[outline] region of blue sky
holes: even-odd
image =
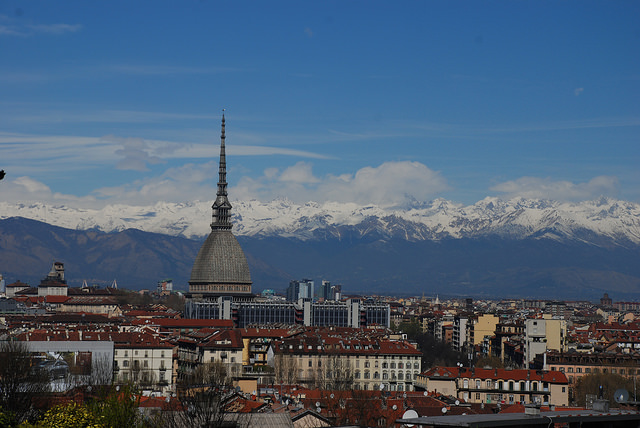
[[[364,203],[395,204],[410,198],[429,200],[441,197],[469,205],[488,196],[583,200],[606,196],[640,202],[640,3],[635,1],[449,1],[316,1],[197,1],[102,1],[2,1],[0,5],[0,167],[8,173],[0,185],[0,198],[10,202],[39,201],[90,207],[116,203],[131,204],[214,199],[221,110],[226,109],[230,197],[235,198],[354,201]]]

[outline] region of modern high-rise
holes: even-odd
[[[291,301],[294,302],[300,299],[314,299],[315,295],[314,290],[314,280],[304,279],[301,281],[294,280],[290,281],[289,286],[287,290],[286,297],[287,301]]]

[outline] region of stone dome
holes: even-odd
[[[250,287],[252,283],[248,263],[245,255],[235,236],[228,230],[213,230],[209,235],[200,249],[193,266],[189,283],[192,291],[215,292],[246,292],[246,286]],[[198,289],[193,285],[209,285],[213,287]]]

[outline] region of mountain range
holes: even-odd
[[[267,288],[283,290],[291,279],[309,278],[341,283],[346,293],[522,297],[553,299],[595,299],[607,291],[615,298],[631,300],[640,298],[640,204],[607,198],[576,203],[543,200],[487,198],[472,205],[466,206],[441,199],[423,203],[415,201],[402,207],[363,206],[350,203],[316,203],[296,204],[286,199],[269,201],[233,201],[234,230],[249,260],[255,292]],[[195,256],[209,229],[212,202],[172,203],[160,202],[148,207],[113,205],[97,210],[33,203],[16,204],[0,203],[0,272],[10,281],[17,279],[35,281],[45,276],[53,260],[64,261],[70,278],[103,284],[116,280],[126,288],[153,288],[157,280],[172,277],[177,287],[185,288]]]

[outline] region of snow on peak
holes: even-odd
[[[375,233],[382,237],[401,237],[410,240],[474,237],[496,235],[514,239],[533,238],[585,240],[584,236],[597,236],[618,245],[640,244],[640,204],[607,198],[577,203],[518,198],[505,200],[490,196],[472,205],[467,206],[442,199],[425,202],[413,201],[402,207],[385,208],[375,205],[359,205],[354,203],[316,202],[297,204],[285,198],[264,202],[256,200],[232,201],[234,229],[235,235],[260,236],[283,236],[301,239],[311,239],[319,235],[340,237],[349,227],[361,235]],[[206,236],[210,231],[211,201],[194,201],[186,203],[159,202],[152,206],[109,205],[101,209],[81,209],[38,203],[11,204],[0,202],[0,219],[17,216],[28,218],[71,229],[93,229],[110,232],[133,228],[151,232],[195,238]]]

